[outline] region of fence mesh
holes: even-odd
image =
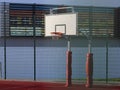
[[[32,12],[22,12],[21,10],[25,9],[26,10],[30,9],[29,6],[25,7],[26,4],[17,4],[19,6],[15,4],[3,3],[2,4],[0,10],[0,12],[2,12],[6,10],[10,12],[8,12],[0,13],[0,27],[1,32],[0,45],[0,63],[1,61],[0,68],[2,65],[1,71],[0,69],[1,78],[4,79],[30,80],[53,81],[65,81],[66,77],[66,59],[67,41],[63,38],[59,40],[51,40],[51,38],[37,37],[37,36],[41,36],[44,35],[44,22],[43,17],[45,13],[41,12],[41,14],[37,9],[42,9],[41,11],[47,10],[46,11],[47,14],[50,7],[58,7],[54,5],[49,6],[49,5],[43,8],[42,5],[36,5],[36,16],[34,18],[36,17],[35,21],[33,25],[33,16]],[[120,64],[119,60],[120,56],[120,40],[113,37],[106,37],[110,35],[113,36],[113,12],[112,14],[113,9],[110,8],[109,10],[105,8],[104,11],[102,7],[102,9],[97,8],[92,10],[94,10],[94,15],[96,15],[97,10],[102,13],[97,16],[98,18],[92,18],[94,22],[92,23],[90,24],[94,24],[91,28],[91,29],[96,29],[94,30],[93,31],[95,35],[102,35],[105,37],[93,37],[92,43],[93,63],[93,77],[95,84],[96,82],[111,83],[119,83],[120,81],[120,70],[119,72]],[[80,33],[81,37],[74,37],[71,39],[72,61],[72,80],[74,81],[85,82],[86,78],[85,65],[86,59],[86,55],[88,51],[88,40]],[[81,30],[88,30],[90,27],[89,23],[90,25],[89,18],[90,18],[89,13],[91,9],[83,7],[75,7],[76,12],[78,10],[81,17],[77,18],[81,21],[79,21],[79,26],[80,28],[82,24],[82,26]],[[109,17],[111,21],[112,22],[107,24],[112,27],[110,28],[104,27],[105,26],[103,22],[105,21],[99,21],[101,17],[106,16],[102,14],[108,10],[107,15],[109,14]],[[104,31],[102,33],[100,32],[95,31],[97,28]],[[35,34],[36,36],[33,36],[33,30],[36,30]],[[109,30],[109,33],[106,34],[105,30]],[[16,14],[12,11],[17,10]],[[27,19],[25,16],[28,15]],[[30,5],[30,6],[32,10],[32,6]],[[107,17],[108,22],[110,22]],[[41,15],[39,18],[39,14]],[[21,13],[18,12],[20,11]],[[22,16],[20,17],[17,16]]]

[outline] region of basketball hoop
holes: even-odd
[[[63,33],[59,32],[51,32],[51,35],[53,40],[57,40],[62,37]]]

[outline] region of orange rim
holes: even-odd
[[[59,37],[62,37],[63,33],[59,32],[51,32],[52,35],[55,35]]]

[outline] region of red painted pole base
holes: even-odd
[[[66,54],[66,83],[65,87],[69,87],[72,86],[72,80],[71,82],[72,74],[72,52],[71,51],[67,51]]]
[[[91,88],[93,84],[93,54],[91,53],[87,53],[86,66],[86,71],[87,79],[86,77],[87,81],[85,86],[88,88]]]

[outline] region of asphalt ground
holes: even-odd
[[[86,89],[85,84],[72,84],[72,86],[70,87],[65,87],[65,83],[60,83],[56,82],[58,83],[52,82],[42,82],[38,81],[40,82],[32,81],[23,81],[9,80],[0,80],[0,90],[120,90],[120,86],[118,85],[114,86],[116,85],[93,85],[93,87],[91,88],[87,88]]]

